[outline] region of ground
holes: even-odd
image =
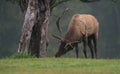
[[[58,58],[60,59],[52,58],[39,58],[41,59],[35,58],[30,58],[28,59],[1,59],[0,62],[0,74],[120,74],[120,60],[118,59],[84,59],[68,58]]]

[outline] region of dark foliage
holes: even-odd
[[[89,3],[87,2],[92,2],[101,1],[99,0],[80,0],[80,1],[85,2]]]

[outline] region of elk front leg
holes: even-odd
[[[87,57],[86,50],[88,41],[86,36],[83,41],[83,45],[84,47],[83,51],[85,56],[86,59]]]
[[[93,46],[92,41],[91,39],[88,39],[88,45],[90,49],[92,58],[94,58],[94,50]]]
[[[78,44],[76,44],[76,49],[75,47],[76,54],[76,58],[80,57],[79,56],[78,51]]]

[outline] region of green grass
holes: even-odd
[[[101,59],[95,60],[97,59],[92,60],[94,59],[84,59],[68,58],[58,58],[60,59],[52,58],[45,58],[41,59],[33,58],[31,59],[6,59],[0,60],[0,74],[120,74],[120,60],[117,60]]]

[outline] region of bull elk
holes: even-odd
[[[59,49],[55,56],[55,57],[59,57],[69,51],[73,49],[74,47],[76,52],[76,56],[78,59],[78,43],[79,43],[83,42],[83,46],[84,46],[83,50],[85,57],[86,59],[87,57],[86,50],[87,44],[90,49],[92,58],[95,58],[93,57],[97,58],[97,48],[98,34],[99,24],[96,18],[93,16],[89,14],[77,14],[73,15],[71,20],[69,24],[67,33],[66,33],[64,38],[62,37],[61,30],[59,26],[59,22],[65,12],[69,10],[67,9],[65,9],[62,14],[57,20],[56,23],[58,30],[60,34],[60,36],[53,35],[53,37],[54,37],[60,40],[60,44]]]

